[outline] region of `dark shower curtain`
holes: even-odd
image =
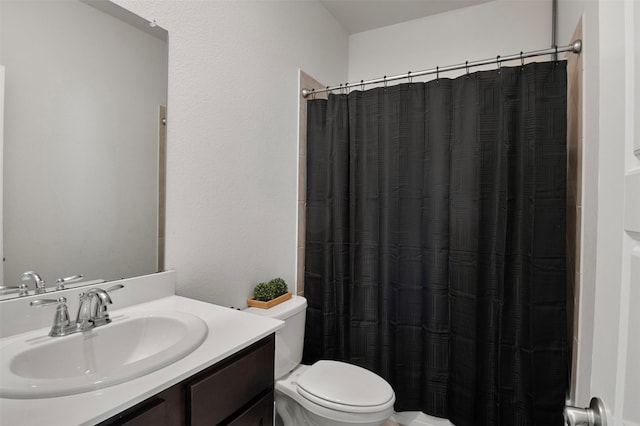
[[[328,100],[308,100],[307,147],[307,194],[305,294],[309,304],[305,342],[305,363],[326,359],[343,360],[368,368],[390,381],[397,395],[396,411],[419,411],[449,419],[458,426],[544,426],[563,425],[562,412],[568,382],[565,302],[566,62],[547,62],[467,74],[459,77],[328,96]]]

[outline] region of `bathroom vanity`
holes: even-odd
[[[271,335],[195,375],[102,422],[99,426],[124,425],[164,425],[168,426],[189,425],[257,425],[266,426],[272,424],[274,405],[273,387],[274,383],[273,364],[275,337]]]
[[[40,425],[214,425],[218,424],[241,425],[271,425],[273,420],[274,353],[275,331],[282,326],[282,322],[231,309],[173,295],[175,286],[175,272],[166,272],[137,278],[117,281],[125,286],[111,295],[113,303],[108,309],[113,322],[95,330],[105,330],[109,327],[125,334],[130,318],[181,315],[195,316],[206,324],[207,333],[200,345],[191,352],[154,371],[112,385],[78,393],[65,394],[65,379],[46,377],[42,380],[56,380],[63,394],[44,397],[0,397],[0,424],[13,425],[27,424]],[[70,336],[47,337],[54,309],[29,307],[29,303],[35,297],[30,297],[3,302],[0,308],[1,345],[5,349],[10,345],[25,345],[27,349],[58,339],[55,343],[71,342]],[[34,368],[36,376],[48,366],[64,372],[64,359],[57,359],[54,352],[42,352],[51,354],[51,358],[42,363],[45,367]],[[70,313],[75,312],[79,290],[75,289],[55,295],[67,297]],[[99,338],[97,333],[82,335],[84,339]],[[166,333],[161,329],[161,335],[171,340],[171,332],[168,328]],[[122,337],[122,346],[133,345],[132,341]],[[10,360],[2,359],[3,369]],[[7,380],[0,376],[0,385]]]

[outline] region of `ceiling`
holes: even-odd
[[[319,0],[324,6],[341,24],[350,35],[360,32],[383,27],[419,18],[487,2],[492,0]]]

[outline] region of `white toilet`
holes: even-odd
[[[285,321],[285,326],[276,332],[275,355],[275,370],[276,410],[286,426],[346,426],[350,425],[379,426],[393,414],[395,395],[390,385],[383,379],[374,373],[360,367],[342,362],[322,360],[310,366],[300,364],[302,357],[307,303],[304,297],[294,296],[290,299],[270,309],[246,308],[246,312],[274,318]]]

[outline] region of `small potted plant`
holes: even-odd
[[[254,297],[248,300],[248,305],[254,307],[266,309],[276,305],[292,297],[292,294],[288,290],[286,282],[280,278],[275,278],[269,281],[257,284],[254,290]]]

